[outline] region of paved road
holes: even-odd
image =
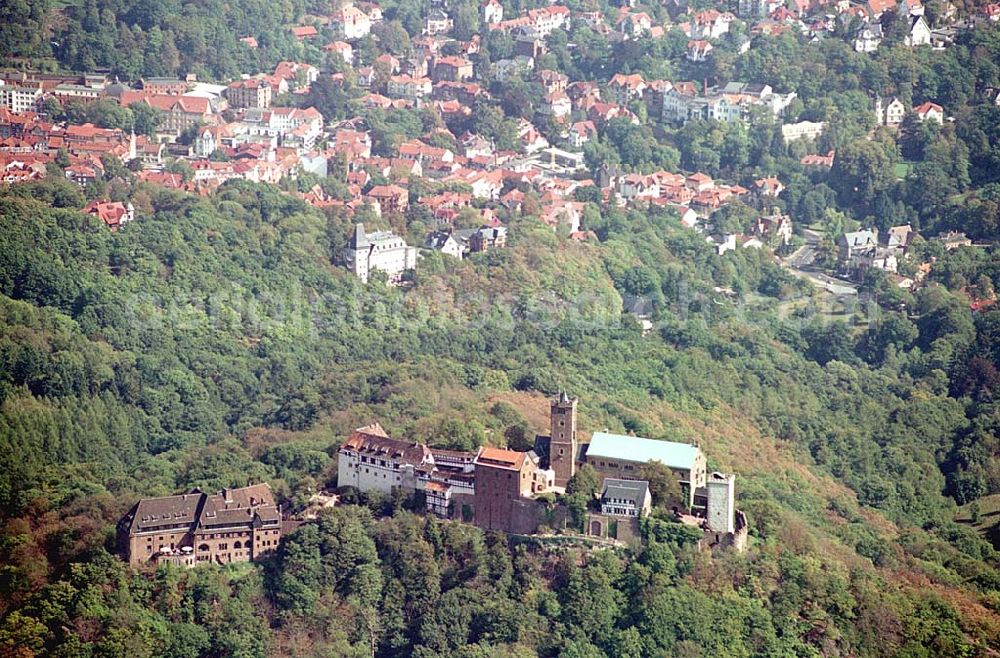
[[[815,286],[833,294],[840,296],[857,294],[857,286],[850,282],[835,278],[811,267],[817,254],[816,248],[821,237],[819,233],[810,229],[804,229],[805,244],[783,260],[782,264],[793,273],[808,280]]]
[[[791,268],[801,268],[812,264],[815,259],[816,254],[816,250],[814,246],[808,244],[799,248],[785,259],[785,264]]]

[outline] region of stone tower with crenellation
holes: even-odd
[[[571,477],[575,474],[578,449],[577,430],[577,411],[578,397],[570,398],[564,391],[551,405],[551,428],[549,450],[549,467],[555,472],[555,486],[560,487],[565,487]]]

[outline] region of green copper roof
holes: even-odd
[[[680,469],[692,469],[700,448],[689,444],[649,439],[640,437],[612,434],[604,432],[594,432],[586,454],[588,461],[595,457],[614,458],[637,462],[658,461],[671,468]]]

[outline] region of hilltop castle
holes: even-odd
[[[602,477],[601,514],[591,514],[585,527],[588,535],[616,538],[610,534],[628,526],[637,529],[637,521],[650,511],[648,484],[639,479],[639,470],[645,463],[660,462],[676,477],[684,494],[683,509],[675,510],[679,521],[704,529],[708,545],[732,545],[741,551],[746,541],[746,519],[735,507],[735,474],[708,473],[705,454],[695,445],[597,431],[586,445],[579,442],[577,416],[578,399],[562,393],[550,403],[550,434],[537,436],[533,450],[522,452],[482,446],[476,453],[441,450],[417,443],[392,439],[378,423],[354,431],[341,447],[338,457],[338,486],[385,493],[398,489],[422,494],[427,511],[443,518],[459,518],[483,528],[518,534],[534,534],[541,526],[566,524],[565,509],[561,518],[537,499],[541,493],[561,493],[582,463],[590,464]]]

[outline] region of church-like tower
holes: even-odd
[[[577,427],[577,411],[578,397],[570,398],[564,391],[551,405],[551,427],[549,451],[549,466],[555,473],[555,486],[564,487],[576,471],[576,460],[578,452]]]

